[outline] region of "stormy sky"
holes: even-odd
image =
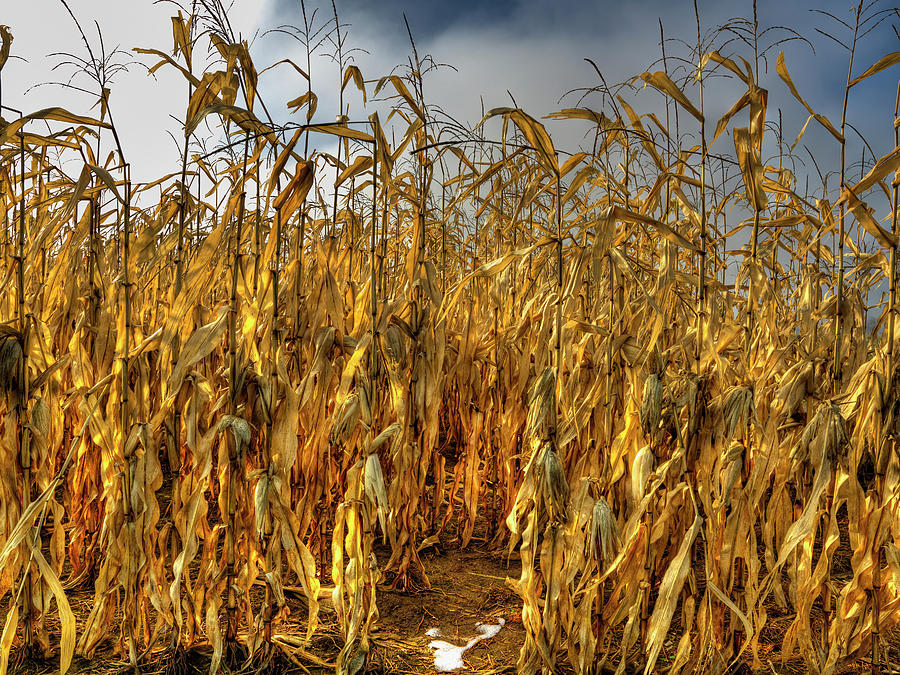
[[[594,60],[611,86],[647,70],[661,70],[658,18],[663,21],[671,59],[688,56],[697,34],[691,0],[629,0],[582,2],[574,0],[457,0],[450,2],[395,0],[336,0],[345,38],[344,47],[367,80],[373,81],[408,61],[411,46],[404,22],[405,13],[420,55],[429,55],[442,66],[427,75],[424,86],[427,102],[462,123],[476,124],[483,109],[516,104],[537,118],[580,102],[577,89],[596,86],[599,77],[586,59]],[[166,66],[150,77],[145,66],[156,61],[129,51],[135,46],[171,50],[171,3],[146,1],[69,0],[96,53],[100,48],[98,26],[106,53],[124,50],[112,59],[129,67],[114,76],[111,107],[136,179],[148,181],[172,170],[178,163],[179,120],[184,116],[186,89],[183,78]],[[816,30],[848,42],[852,34],[845,26],[811,9],[825,9],[849,24],[853,20],[848,0],[758,0],[759,27],[784,26],[795,30],[811,42],[793,41],[774,47],[761,65],[760,83],[770,90],[769,121],[777,120],[779,107],[783,110],[785,140],[792,143],[808,115],[775,74],[775,56],[784,48],[789,69],[803,96],[819,112],[839,124],[848,56],[842,48]],[[4,3],[0,23],[11,26],[15,39],[11,59],[2,74],[2,104],[28,111],[59,104],[77,112],[89,112],[97,96],[50,83],[64,82],[96,92],[95,84],[76,73],[56,51],[83,57],[86,52],[76,27],[59,0]],[[284,58],[305,62],[302,44],[269,28],[302,22],[300,0],[235,0],[228,13],[234,30],[249,41],[258,70]],[[866,139],[876,157],[887,153],[893,146],[891,123],[899,66],[853,88],[847,117]],[[305,91],[305,81],[288,66],[279,66],[261,75],[260,94],[277,121],[301,121],[302,113],[292,118],[284,103]],[[326,40],[313,57],[312,82],[319,99],[317,121],[332,121],[337,113],[338,69],[333,59],[334,45]],[[892,26],[900,26],[895,15],[858,44],[854,76],[900,44]],[[703,35],[737,16],[752,16],[752,2],[700,0]],[[738,82],[719,77],[706,88],[707,118],[716,119],[743,91]],[[803,140],[824,168],[837,166],[837,144],[813,122]],[[546,122],[559,149],[575,151],[583,140],[585,124]],[[661,95],[637,87],[620,92],[640,112],[661,110]],[[308,0],[307,9],[317,27],[332,21],[331,1]],[[365,108],[352,85],[345,93],[353,119],[365,119],[378,103]],[[723,46],[724,53],[752,58],[750,48],[733,41]],[[853,134],[848,147],[848,163],[858,162],[864,148]],[[763,47],[789,35],[777,28],[763,36]],[[731,139],[723,136],[716,144],[723,151],[731,149]],[[595,95],[580,104],[600,108],[601,100]],[[722,45],[728,37],[722,33],[709,44]],[[207,54],[208,44],[200,44],[197,54]],[[687,92],[696,101],[698,94],[695,87]],[[809,162],[797,172],[812,171]]]

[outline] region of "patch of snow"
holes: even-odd
[[[429,647],[435,650],[434,658],[435,660],[435,669],[439,672],[451,672],[465,667],[462,655],[482,638],[475,637],[464,646],[460,647],[441,640],[435,640],[429,643]]]
[[[433,640],[428,644],[429,648],[434,649],[435,669],[439,672],[450,672],[465,668],[463,657],[464,653],[476,645],[479,641],[495,637],[505,624],[505,620],[501,617],[496,624],[476,624],[476,632],[479,634],[463,646],[458,646],[442,640]],[[438,637],[443,636],[439,628],[431,628],[426,631],[427,637]]]
[[[505,622],[501,617],[499,624],[482,624],[480,623],[476,625],[476,630],[481,639],[490,639],[496,636],[500,631],[505,623]]]

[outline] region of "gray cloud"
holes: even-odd
[[[537,116],[556,110],[559,98],[569,90],[596,84],[596,75],[584,58],[594,59],[610,83],[619,82],[651,66],[660,56],[657,17],[663,20],[667,36],[693,42],[695,34],[693,6],[690,1],[668,2],[661,0],[594,2],[519,0],[515,2],[487,3],[471,0],[454,3],[410,3],[398,0],[375,3],[351,0],[339,4],[342,21],[350,23],[350,43],[369,51],[356,57],[366,77],[377,77],[408,58],[410,50],[401,13],[405,10],[420,51],[457,68],[457,72],[446,69],[431,74],[426,81],[428,99],[461,119],[478,120],[482,97],[487,107],[510,104],[507,89],[519,105]],[[846,77],[846,55],[814,32],[817,27],[831,32],[837,24],[809,11],[814,8],[826,9],[847,20],[847,7],[839,0],[828,2],[762,0],[758,5],[761,27],[778,24],[795,28],[816,43],[816,53],[800,42],[784,44],[792,75],[803,93],[817,110],[839,121],[843,84]],[[894,87],[885,87],[886,75],[858,86],[851,100],[848,114],[879,146],[889,143]],[[773,118],[779,105],[785,109],[786,131],[797,134],[806,116],[774,73],[775,49],[763,65],[762,84],[770,89]],[[723,24],[731,17],[752,11],[749,2],[700,3],[704,30]],[[887,30],[880,30],[858,47],[856,73],[893,48],[894,36]],[[709,103],[713,115],[729,105],[740,89],[717,82],[710,87]],[[286,16],[299,5],[298,0],[271,0],[269,18]],[[320,98],[326,104],[334,92],[329,64],[323,62]],[[810,140],[826,142],[815,127],[808,132]],[[727,48],[749,57],[750,51],[734,43]],[[669,46],[669,52],[686,52],[673,41]],[[773,38],[786,35],[775,30]],[[649,97],[635,94],[638,101]]]
[[[454,67],[431,72],[425,82],[427,100],[460,120],[475,122],[483,109],[511,103],[507,90],[519,105],[538,118],[558,108],[566,91],[595,85],[598,77],[584,59],[593,58],[612,84],[649,68],[659,57],[658,17],[662,17],[668,36],[692,42],[695,32],[691,1],[625,0],[618,2],[592,2],[528,0],[461,0],[454,3],[353,0],[338,2],[342,22],[349,24],[348,45],[367,50],[353,55],[367,79],[375,79],[407,61],[410,51],[402,16],[405,10],[420,51]],[[58,103],[83,113],[95,103],[91,97],[49,86],[28,90],[35,83],[58,79],[63,73],[52,73],[50,51],[84,52],[74,27],[57,0],[35,0],[7,5],[0,20],[12,26],[16,39],[12,50],[29,62],[12,61],[3,72],[3,102],[28,111]],[[166,67],[153,80],[137,67],[117,78],[111,101],[136,178],[150,179],[171,169],[177,161],[177,149],[168,134],[179,135],[179,125],[171,118],[184,116],[184,81]],[[823,7],[848,19],[846,0],[828,2],[761,0],[759,6],[761,25],[782,24],[796,28],[816,43],[816,54],[800,43],[785,44],[790,71],[807,100],[838,124],[847,55],[815,33],[815,27],[834,32],[835,24],[808,10]],[[84,0],[75,7],[93,40],[92,19],[98,18],[109,47],[155,46],[166,50],[171,42],[170,5],[141,0],[125,3]],[[848,110],[851,121],[870,141],[876,154],[884,154],[893,145],[891,127],[896,72],[883,74],[855,88]],[[235,29],[250,37],[269,27],[300,20],[299,0],[236,0],[230,17]],[[290,119],[283,103],[305,90],[305,82],[287,67],[263,74],[260,87],[270,110],[282,121]],[[774,73],[775,50],[761,83],[770,89],[770,119],[776,119],[779,105],[784,109],[785,134],[792,141],[807,116]],[[339,77],[335,63],[323,53],[313,58],[313,85],[320,98],[317,119],[330,121],[336,114]],[[288,56],[302,62],[301,47],[280,35],[259,35],[251,47],[259,68]],[[704,28],[720,25],[730,17],[751,12],[750,2],[700,2]],[[897,45],[890,30],[882,30],[859,46],[856,73]],[[714,119],[740,95],[738,83],[712,82],[706,100],[709,117]],[[805,140],[827,166],[836,165],[837,145],[812,122]],[[574,149],[580,141],[584,125],[547,123],[560,147]],[[625,92],[639,111],[660,110],[661,97],[652,91]],[[359,95],[350,87],[345,94],[356,117],[366,117]],[[319,21],[330,18],[331,3],[310,1],[309,9],[319,6]],[[850,158],[859,157],[861,144],[851,138]],[[670,51],[686,54],[685,48],[672,41]],[[748,50],[733,43],[729,48],[748,56]],[[569,96],[561,104],[574,105],[577,97]],[[596,96],[587,104],[600,106]]]

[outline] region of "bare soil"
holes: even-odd
[[[521,600],[505,585],[506,577],[518,578],[520,570],[518,561],[487,550],[474,549],[463,551],[449,547],[423,552],[422,558],[431,587],[408,592],[378,588],[379,621],[373,634],[367,672],[405,674],[434,672],[434,652],[428,645],[434,639],[426,635],[427,629],[436,628],[442,632],[442,640],[462,646],[476,634],[477,623],[497,623],[501,617],[506,623],[496,637],[478,643],[463,656],[469,672],[487,673],[514,673],[516,660],[524,639],[521,617]],[[340,633],[331,604],[323,600],[320,612],[320,624],[305,654],[298,652],[279,654],[267,671],[280,674],[332,672],[341,646]],[[208,673],[210,648],[199,647],[184,654],[174,655],[163,648],[149,656],[140,672],[150,675]],[[113,652],[111,643],[90,661],[76,657],[69,672],[75,674],[132,672],[126,661]],[[15,651],[8,672],[24,675],[41,675],[59,672],[58,660],[29,657]],[[302,637],[305,633],[306,604],[298,594],[288,592],[286,597],[291,613],[279,629],[280,633]],[[78,624],[82,625],[90,609],[94,591],[86,588],[68,593]],[[249,673],[257,670],[257,663],[235,671]]]

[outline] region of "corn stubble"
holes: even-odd
[[[427,587],[422,551],[451,538],[464,548],[476,541],[522,559],[522,576],[507,582],[521,598],[525,640],[516,667],[525,674],[572,671],[724,672],[741,661],[756,669],[799,658],[814,672],[836,672],[854,660],[885,664],[885,635],[900,619],[896,357],[898,142],[851,186],[843,165],[845,114],[839,129],[802,98],[781,54],[776,70],[793,97],[841,144],[841,190],[802,196],[782,153],[776,166],[761,161],[769,93],[760,86],[757,17],[738,25],[754,46],[755,62],[723,56],[698,29],[692,76],[700,91],[670,78],[667,64],[632,81],[665,95],[667,124],[598,86],[607,113],[578,106],[551,115],[594,131],[591,151],[559,154],[544,126],[519,108],[492,109],[471,136],[436,121],[422,88],[431,59],[413,51],[407,68],[372,83],[348,62],[340,29],[333,31],[342,86],[393,107],[391,141],[375,113],[361,126],[346,118],[287,134],[267,120],[250,51],[203,1],[197,16],[173,16],[174,51],[141,49],[188,80],[183,164],[157,184],[132,186],[120,146],[103,160],[99,140],[115,130],[104,89],[100,120],[53,107],[0,125],[4,287],[0,328],[0,595],[9,603],[0,643],[0,675],[24,654],[56,654],[63,674],[76,654],[99,659],[104,643],[135,668],[166,654],[174,665],[193,647],[211,646],[210,673],[247,664],[261,672],[274,667],[276,657],[356,675],[371,661],[380,587]],[[747,89],[716,126],[713,140],[731,130],[735,154],[715,155],[706,146],[703,75],[718,67]],[[326,603],[333,608],[344,647],[331,660],[310,650]],[[202,124],[219,125],[233,142],[217,155],[187,152]],[[874,339],[865,329],[867,289],[881,281],[890,287]],[[308,609],[305,632],[287,631],[285,586],[299,588]],[[199,41],[209,40],[218,67],[198,75],[191,54]],[[90,612],[76,621],[68,597],[75,588],[94,590]],[[324,39],[304,6],[303,45],[314,52]],[[313,122],[317,103],[309,75],[307,93],[289,104]],[[314,132],[337,137],[337,156],[308,150]],[[890,203],[889,226],[864,201],[880,189]],[[899,62],[894,52],[848,83],[847,89]],[[75,180],[56,167],[80,152],[83,169]],[[705,139],[695,148],[677,131],[690,121]],[[734,202],[753,215],[736,226],[726,221]],[[747,229],[747,247],[728,252],[728,238]],[[499,120],[502,140],[490,144],[479,134]],[[0,69],[8,57],[13,35],[3,27]],[[734,284],[719,273],[732,260],[740,264]]]

